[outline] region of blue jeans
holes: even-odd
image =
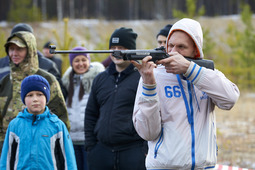
[[[75,154],[77,166],[78,170],[88,170],[87,161],[87,151],[86,153],[84,145],[73,145],[74,147]]]

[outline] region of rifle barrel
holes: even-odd
[[[115,51],[111,50],[56,50],[52,51],[52,54],[57,54],[72,53],[112,53]]]

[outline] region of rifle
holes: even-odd
[[[73,50],[60,50],[56,51],[56,46],[54,45],[50,45],[50,53],[52,54],[56,54],[75,53],[112,53],[113,56],[118,59],[129,60],[141,60],[147,56],[152,56],[152,57],[151,61],[155,62],[158,60],[164,59],[171,56],[165,52],[165,48],[163,46],[152,50],[84,50],[86,51],[80,50],[81,51]],[[211,60],[201,59],[197,59],[186,57],[185,57],[187,60],[192,61],[200,66],[210,69],[214,70],[214,62]]]

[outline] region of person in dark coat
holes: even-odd
[[[121,170],[145,170],[145,159],[147,151],[147,143],[139,136],[134,128],[132,121],[133,108],[138,84],[140,78],[140,74],[130,62],[122,59],[117,59],[111,55],[112,62],[107,69],[96,77],[93,82],[91,91],[87,105],[85,115],[85,148],[88,154],[88,166],[90,170],[101,170],[105,169],[109,170],[115,168]],[[130,28],[121,27],[121,28],[115,30],[110,39],[110,44],[109,46],[110,50],[119,50],[136,49],[136,42],[137,34]]]
[[[45,57],[49,59],[55,63],[57,67],[60,74],[61,76],[62,74],[62,59],[58,57],[57,57],[53,54],[50,53],[50,45],[54,44],[50,41],[49,41],[45,43],[43,47],[43,52],[42,50],[44,57]]]
[[[164,46],[166,50],[166,42],[168,34],[172,26],[173,25],[169,24],[167,25],[163,28],[160,30],[156,36],[158,47]]]

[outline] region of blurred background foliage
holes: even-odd
[[[214,60],[216,68],[220,70],[231,80],[236,83],[242,89],[255,90],[255,48],[253,47],[255,44],[255,32],[252,20],[252,15],[253,13],[250,6],[246,3],[242,3],[240,11],[240,16],[243,27],[240,29],[240,24],[233,21],[227,24],[227,30],[219,37],[215,37],[211,33],[211,29],[203,27],[204,37],[204,50],[205,58]],[[57,45],[57,50],[67,50],[77,46],[83,46],[90,49],[88,42],[96,38],[91,35],[88,26],[80,29],[86,33],[82,36],[83,42],[77,41],[76,34],[69,32],[73,25],[69,25],[69,18],[65,18],[61,21],[62,25],[52,30],[52,38]],[[25,21],[29,23],[41,23],[41,12],[39,9],[35,9],[36,5],[31,5],[32,0],[20,0],[18,1],[13,1],[8,17],[12,22],[14,26],[16,23]],[[175,20],[185,17],[197,19],[198,20],[203,17],[206,11],[203,5],[197,6],[197,0],[186,0],[186,10],[183,11],[174,9],[171,14]],[[96,34],[98,41],[94,44],[94,48],[88,50],[97,50],[108,49],[109,39],[111,34],[107,34],[103,31],[97,30],[95,28],[94,32],[101,32]],[[3,47],[8,35],[0,28],[0,46]],[[110,54],[93,54],[93,61],[102,61]],[[61,57],[64,61],[62,73],[66,70],[69,65],[68,57],[62,55]],[[4,48],[1,48],[0,53],[0,57],[4,57],[6,54]],[[38,43],[38,49],[41,49],[43,41]],[[103,20],[98,20],[101,22],[101,26],[104,27]],[[153,48],[153,46],[146,45],[146,48]],[[112,28],[115,26],[113,20]],[[50,37],[45,37],[45,40]],[[18,20],[22,18],[25,20]],[[146,27],[144,31],[146,31]]]
[[[73,38],[68,30],[68,18],[66,18],[63,20],[64,24],[64,28],[63,35],[62,35],[57,31],[59,30],[53,29],[52,31],[56,40],[57,45],[58,43],[58,48],[57,50],[61,49],[62,50],[68,50],[72,47],[72,43],[74,42]],[[63,54],[59,56],[61,58],[63,62],[62,63],[62,72],[63,74],[70,65],[69,63],[68,56],[70,54]]]
[[[8,14],[8,21],[17,22],[35,22],[35,21],[37,22],[42,20],[42,14],[40,8],[38,8],[32,0],[20,0],[18,1],[14,0],[11,5]]]
[[[220,51],[215,51],[216,56],[219,56],[215,60],[222,64],[218,66],[222,71],[230,76],[232,80],[239,84],[240,88],[253,89],[254,91],[255,83],[255,74],[254,76],[255,68],[255,47],[254,49],[255,41],[255,32],[254,28],[252,24],[252,12],[249,5],[245,4],[242,6],[241,19],[244,25],[244,30],[241,31],[237,29],[239,25],[232,22],[228,25],[226,38],[222,41],[229,46],[231,50],[226,51],[223,46],[219,47]]]

